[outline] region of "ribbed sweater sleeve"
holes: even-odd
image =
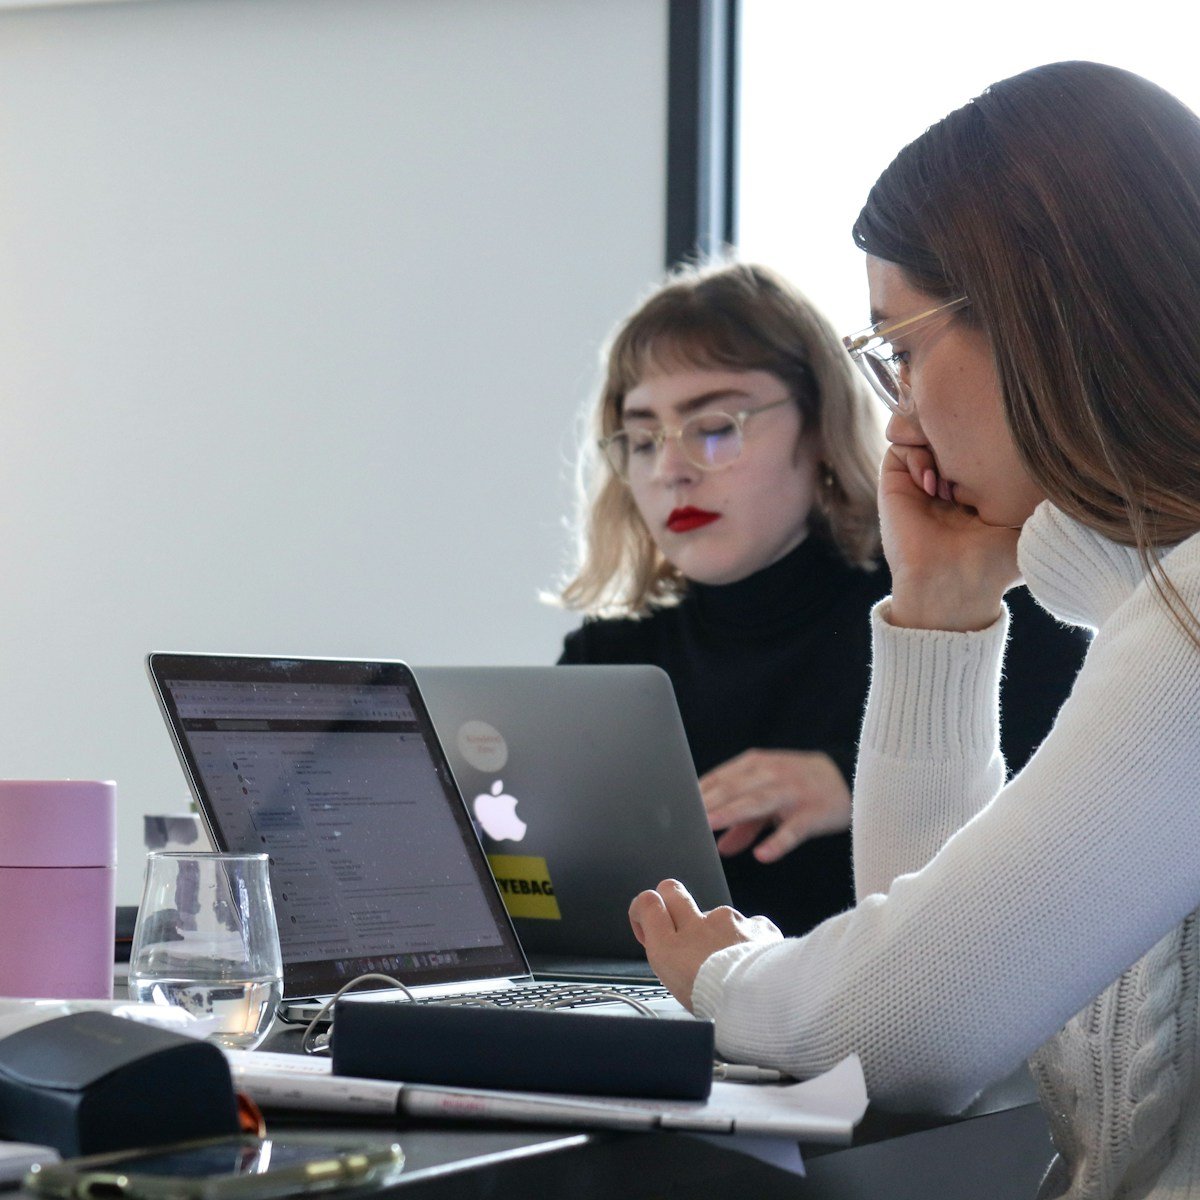
[[[873,1101],[912,1110],[957,1111],[987,1084],[1011,1071],[1200,902],[1195,846],[1200,845],[1200,655],[1148,585],[1125,583],[1123,597],[1104,618],[1073,691],[1048,738],[1020,774],[1004,786],[996,742],[995,683],[1001,657],[1002,625],[975,635],[917,634],[888,626],[885,607],[874,614],[875,663],[855,793],[860,903],[799,940],[733,947],[709,957],[697,977],[692,1000],[698,1014],[714,1018],[719,1049],[728,1058],[776,1065],[803,1076],[827,1068],[851,1051],[860,1055]],[[1200,537],[1166,558],[1173,582],[1194,610],[1200,610]],[[1090,554],[1088,534],[1070,553]],[[1094,569],[1107,580],[1113,572],[1100,562]],[[1131,556],[1119,547],[1124,570]]]
[[[1000,666],[1008,621],[1007,612],[989,629],[976,633],[900,629],[888,624],[889,601],[882,601],[872,613],[873,641],[872,680],[859,748],[853,833],[856,895],[859,901],[874,892],[887,892],[896,876],[920,870],[951,836],[994,797],[1004,782],[1004,765],[999,746],[999,694]]]

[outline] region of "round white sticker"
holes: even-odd
[[[464,723],[457,733],[457,744],[460,752],[469,764],[482,772],[496,772],[503,768],[507,761],[508,751],[505,740],[498,730],[485,722],[473,720]]]

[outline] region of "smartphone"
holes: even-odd
[[[145,1149],[89,1156],[35,1167],[25,1178],[25,1187],[38,1195],[79,1200],[249,1200],[330,1190],[342,1187],[380,1185],[391,1181],[403,1169],[404,1157],[400,1145],[384,1141],[288,1133],[280,1137],[234,1136],[177,1143]]]

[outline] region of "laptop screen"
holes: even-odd
[[[403,663],[156,654],[149,656],[150,673],[214,843],[220,849],[268,853],[288,997],[331,993],[359,974],[381,971],[411,986],[523,973],[528,970],[475,832],[411,674]]]

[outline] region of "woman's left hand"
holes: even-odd
[[[755,843],[767,829],[772,831],[754,846],[753,856],[762,863],[776,862],[808,838],[848,830],[851,817],[851,792],[839,768],[825,752],[750,749],[704,774],[699,785],[711,828],[725,831],[717,842],[717,849],[724,857],[740,853]]]
[[[889,622],[900,627],[961,631],[984,630],[999,617],[1003,593],[1021,578],[1016,558],[1019,529],[985,524],[975,510],[954,504],[949,485],[938,478],[932,454],[926,445],[910,441],[893,443],[885,454],[881,471],[879,493],[881,531],[884,550],[891,571],[893,588],[889,609]],[[894,417],[889,429],[911,430],[915,427]]]
[[[694,983],[701,966],[713,953],[732,945],[748,942],[775,942],[783,939],[779,929],[766,917],[746,917],[730,907],[724,906],[702,913],[686,888],[676,880],[668,879],[659,884],[657,889],[639,894],[632,903],[629,914],[634,933],[646,951],[648,961],[660,980],[685,1007],[691,1010]]]

